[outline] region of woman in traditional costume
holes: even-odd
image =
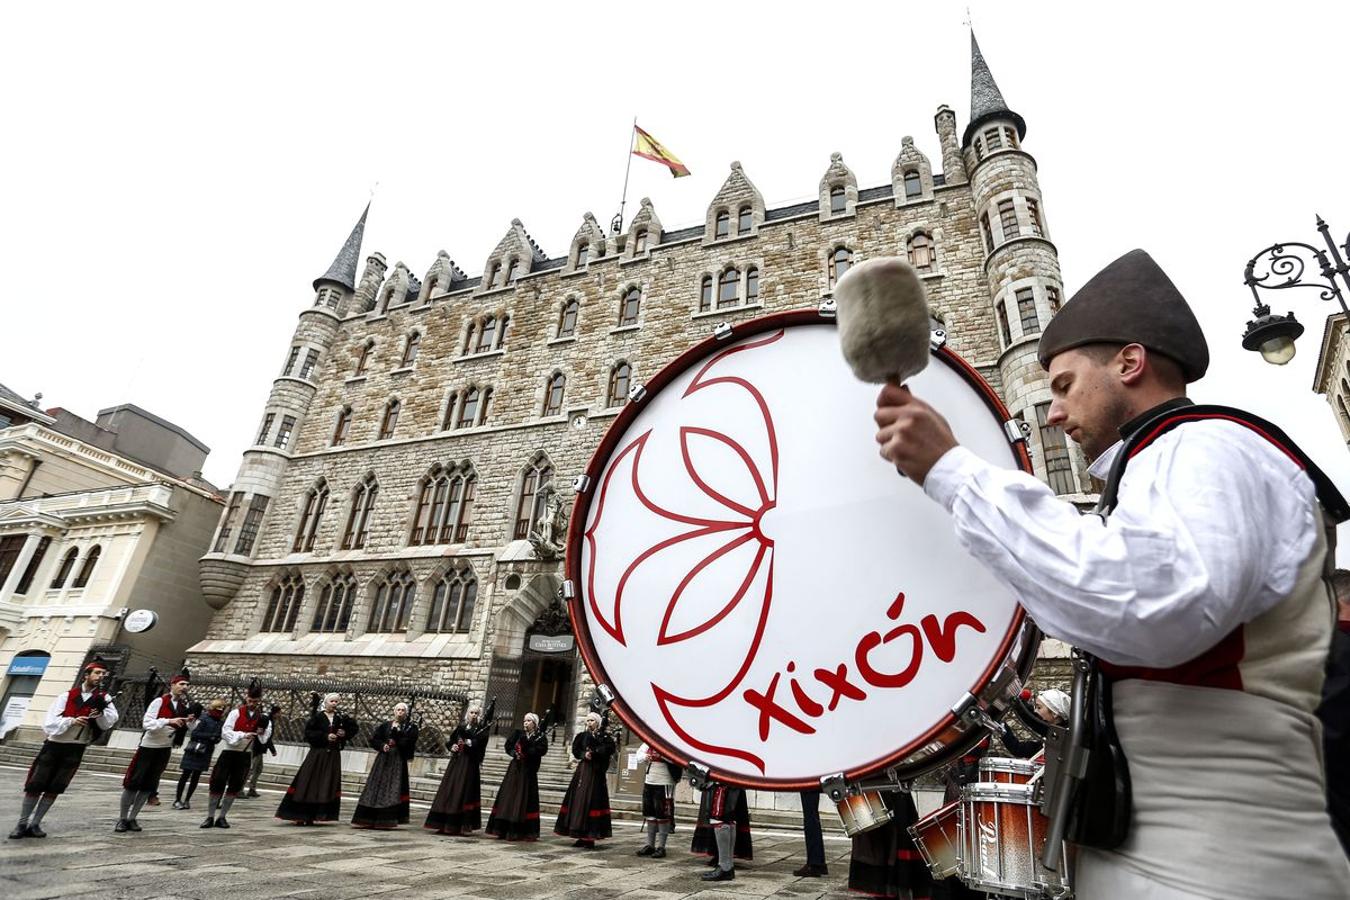
[[[410,721],[407,704],[400,702],[394,707],[393,718],[380,724],[371,735],[370,745],[375,751],[375,760],[352,819],[352,825],[356,827],[390,829],[409,822],[409,806],[410,796],[408,763],[414,758],[419,727]]]
[[[482,828],[481,805],[481,764],[487,748],[489,723],[483,721],[481,706],[475,705],[468,710],[465,722],[454,729],[446,745],[451,757],[424,825],[440,834],[456,836],[469,834]]]
[[[523,728],[512,733],[506,743],[506,751],[511,760],[496,797],[486,828],[486,833],[510,841],[536,841],[540,834],[538,772],[548,746],[547,741],[541,730],[538,716],[528,712],[523,719]]]
[[[575,838],[574,846],[586,849],[594,849],[596,840],[612,837],[611,815],[606,774],[610,760],[615,752],[614,739],[603,731],[601,716],[592,712],[586,717],[586,728],[575,736],[572,745],[572,754],[577,762],[570,784],[564,796],[554,830],[557,835]]]
[[[279,807],[276,816],[299,825],[311,825],[317,822],[338,821],[340,814],[342,773],[341,754],[347,741],[356,737],[357,723],[338,710],[339,695],[329,693],[324,699],[322,709],[314,708],[305,726],[304,735],[310,749]],[[317,693],[313,702],[317,708]]]

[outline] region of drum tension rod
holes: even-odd
[[[713,332],[714,337],[720,341],[726,340],[732,336],[733,328],[731,324],[725,322],[716,326]]]
[[[818,309],[818,314],[823,318],[828,319],[832,319],[836,318],[837,312],[837,304],[833,297],[825,297],[820,303]]]
[[[848,794],[848,789],[843,772],[821,777],[820,781],[822,790],[827,794],[833,802],[837,803],[843,800]]]
[[[575,477],[573,481],[574,492],[579,493],[584,493],[589,489],[591,482],[590,476],[583,473]]]
[[[690,759],[687,767],[689,774],[688,780],[691,786],[698,790],[703,790],[708,784],[710,777],[710,767],[695,760]]]
[[[930,346],[931,350],[936,351],[942,348],[947,343],[947,334],[945,329],[933,329],[930,333]]]

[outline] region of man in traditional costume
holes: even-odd
[[[700,876],[707,881],[734,880],[734,859],[753,860],[753,844],[747,799],[743,788],[710,782],[703,792],[690,852],[710,856],[707,864],[715,869]]]
[[[100,659],[96,659],[85,666],[80,684],[57,696],[48,709],[43,726],[46,737],[26,776],[20,818],[9,839],[42,838],[47,834],[41,827],[41,821],[58,796],[64,792],[78,769],[87,746],[117,723],[118,713],[112,699],[101,686],[109,671],[107,664]]]
[[[147,706],[142,720],[143,732],[136,751],[124,775],[119,819],[113,830],[119,833],[142,831],[137,821],[139,812],[149,797],[157,792],[160,779],[169,762],[173,747],[181,744],[185,735],[197,726],[197,717],[191,714],[186,696],[190,683],[190,673],[185,669],[171,678],[168,693],[154,699]]]
[[[418,726],[409,720],[409,709],[406,703],[400,702],[394,706],[392,719],[381,723],[371,734],[370,745],[375,752],[375,759],[351,821],[353,826],[382,829],[390,829],[409,822],[410,793],[408,763],[414,758],[419,731]]]
[[[332,692],[323,698],[322,709],[318,709],[318,695],[314,695],[314,708],[305,726],[304,737],[310,748],[278,808],[275,817],[301,825],[312,825],[316,822],[337,821],[340,816],[342,777],[341,753],[348,741],[355,738],[358,730],[357,723],[339,710],[340,695]]]
[[[595,849],[595,841],[612,837],[611,814],[606,773],[615,749],[614,739],[604,731],[602,716],[592,711],[586,718],[586,728],[574,736],[571,751],[576,763],[572,778],[563,798],[555,825],[554,834],[574,838],[574,847],[591,850]]]
[[[266,755],[277,756],[274,741],[277,732],[274,729],[266,742],[255,742],[252,750],[253,754],[248,775],[246,781],[246,790],[240,795],[244,799],[256,799],[260,797],[257,787]],[[282,712],[282,706],[274,704],[270,709],[267,717],[269,722],[276,722]]]
[[[679,764],[666,760],[653,748],[643,742],[636,752],[637,759],[645,764],[642,806],[645,842],[635,854],[642,857],[665,858],[668,837],[674,828],[674,791],[683,771]]]
[[[1326,809],[1319,730],[1314,717],[1334,623],[1334,601],[1328,588],[1331,524],[1345,517],[1344,501],[1317,468],[1278,428],[1238,409],[1192,406],[1185,386],[1204,375],[1209,359],[1204,334],[1182,295],[1148,254],[1137,249],[1115,261],[1088,282],[1051,321],[1040,338],[1039,357],[1051,380],[1047,426],[1061,428],[1081,446],[1104,485],[1096,515],[1083,515],[1030,474],[996,467],[958,445],[942,415],[901,386],[883,387],[875,416],[882,455],[952,515],[961,544],[1009,586],[1046,634],[1069,642],[1096,659],[1099,711],[1114,721],[1115,749],[1087,761],[1106,770],[1090,808],[1080,804],[1073,831],[1080,839],[1074,889],[1081,900],[1148,898],[1350,897],[1350,867],[1333,834]],[[1094,735],[1111,747],[1109,729]]]
[[[455,836],[471,834],[482,827],[481,804],[481,764],[486,752],[490,723],[483,720],[481,706],[473,705],[468,710],[465,721],[452,732],[446,744],[451,756],[424,825],[437,833]]]
[[[508,738],[505,748],[511,760],[495,799],[485,830],[486,834],[510,841],[535,841],[540,833],[538,771],[549,746],[541,729],[538,715],[528,712],[524,717],[522,728],[515,731]]]
[[[208,813],[200,828],[230,828],[227,818],[228,812],[242,788],[250,763],[253,743],[258,740],[265,741],[270,738],[273,727],[261,710],[262,686],[255,677],[248,687],[244,704],[230,711],[226,717],[221,730],[221,750],[217,756],[210,780]]]

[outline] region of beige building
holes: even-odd
[[[398,680],[498,699],[504,726],[528,710],[563,709],[570,718],[592,689],[553,604],[562,580],[557,548],[548,538],[572,503],[572,484],[631,390],[718,326],[784,310],[816,308],[848,266],[874,256],[907,255],[924,279],[951,346],[978,369],[1027,425],[1036,472],[1066,497],[1083,500],[1090,490],[1083,461],[1059,429],[1044,425],[1051,394],[1035,353],[1039,332],[1059,307],[1064,290],[1035,160],[1023,145],[1026,123],[1006,103],[974,42],[969,122],[959,129],[956,111],[940,105],[928,141],[904,138],[889,172],[856,175],[837,152],[806,178],[819,183],[816,201],[774,208],[755,187],[751,168],[734,162],[700,225],[668,231],[648,199],[622,233],[607,233],[588,212],[562,253],[547,255],[515,219],[476,276],[468,276],[443,250],[421,274],[372,252],[359,273],[365,213],[314,290],[287,347],[278,347],[279,372],[201,568],[202,592],[217,612],[206,638],[189,651],[194,669],[220,675]]]
[[[199,475],[209,449],[182,429],[130,404],[108,408],[92,423],[60,408],[44,411],[0,385],[0,672],[1,733],[22,726],[38,727],[52,698],[72,685],[92,647],[102,647],[116,671],[178,664],[186,648],[204,634],[211,613],[194,579],[195,561],[207,547],[223,501]],[[122,628],[122,617],[128,609],[150,609],[158,615],[153,628],[134,635]]]
[[[1347,318],[1343,312],[1328,316],[1324,330],[1314,377],[1313,390],[1326,397],[1344,440],[1350,445],[1350,342],[1347,338]]]

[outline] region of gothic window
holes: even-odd
[[[367,631],[371,633],[401,633],[407,631],[407,618],[415,596],[415,579],[409,571],[402,570],[389,574],[379,582],[376,590]]]
[[[582,268],[587,265],[589,254],[589,245],[586,241],[578,244],[576,253],[575,268]]]
[[[1010,126],[1003,126],[1002,130],[1004,135],[1004,142],[1008,148],[1015,149],[1018,145],[1015,130]]]
[[[318,633],[342,633],[347,630],[357,589],[357,582],[352,574],[335,574],[322,589],[313,620],[311,630]]]
[[[305,501],[301,519],[293,543],[293,552],[308,552],[313,550],[318,530],[329,499],[330,494],[326,481],[321,478],[318,483],[305,494]]]
[[[89,582],[101,554],[101,549],[100,545],[94,545],[85,556],[78,573],[70,586],[75,589],[84,588]]]
[[[477,332],[477,324],[475,320],[470,320],[466,330],[462,353],[467,355],[475,351]]]
[[[743,235],[749,234],[752,230],[753,219],[751,207],[747,205],[740,208],[738,216],[738,234]]]
[[[382,440],[392,438],[395,432],[401,404],[397,398],[391,398],[385,407],[378,435],[378,439]]]
[[[234,519],[241,503],[243,494],[237,491],[231,495],[217,538],[213,551],[217,553],[225,552],[228,545],[228,539],[231,533]],[[53,588],[61,585],[54,584]]]
[[[543,488],[551,484],[554,472],[552,467],[545,457],[540,456],[533,461],[523,474],[515,517],[515,524],[513,534],[515,539],[524,539],[542,515],[546,493]]]
[[[304,595],[304,583],[299,573],[291,573],[273,587],[259,632],[289,632],[294,629]]]
[[[633,286],[626,291],[621,302],[619,322],[620,327],[636,325],[639,317],[641,298],[641,291]]]
[[[730,230],[730,217],[728,211],[722,210],[717,213],[715,221],[715,238],[724,238],[729,236]]]
[[[353,491],[348,519],[341,544],[341,549],[360,549],[365,546],[372,522],[372,514],[378,491],[378,484],[373,474],[370,474]]]
[[[628,394],[631,375],[631,366],[625,362],[621,362],[613,367],[610,372],[608,392],[606,404],[607,407],[617,407],[625,405],[628,399]]]
[[[713,279],[711,275],[706,275],[701,279],[700,288],[699,311],[704,312],[711,311],[713,307]]]
[[[275,413],[266,413],[255,443],[257,445],[265,445],[273,423],[275,420]]]
[[[1011,342],[1011,337],[1010,326],[1006,308],[1004,301],[1000,300],[996,306],[996,312],[1000,331],[1005,349]]]
[[[373,349],[376,342],[372,339],[366,341],[358,352],[357,361],[353,376],[359,376],[365,374],[368,368]]]
[[[472,517],[472,510],[476,486],[476,474],[468,466],[457,472],[437,465],[420,481],[419,496],[409,540],[410,545],[431,545],[465,540]]]
[[[544,405],[542,415],[546,417],[561,414],[565,388],[566,378],[562,373],[556,372],[549,379],[546,386]]]
[[[59,568],[50,586],[52,590],[63,588],[75,564],[79,553],[78,548],[70,548],[63,558]],[[219,545],[216,550],[219,552]]]
[[[931,239],[925,232],[920,232],[912,236],[908,244],[908,253],[911,264],[918,273],[931,273],[934,267],[933,244]]]
[[[729,267],[720,275],[718,304],[719,308],[723,306],[732,306],[739,305],[739,291],[740,271],[734,267]]]
[[[295,427],[296,421],[296,417],[287,415],[283,417],[274,442],[274,447],[285,450],[288,444]]]
[[[512,325],[512,321],[510,315],[503,315],[499,328],[499,334],[497,340],[497,349],[504,349],[508,339]]]
[[[439,288],[439,277],[431,277],[426,284],[426,301],[424,302],[430,303],[433,296]]]
[[[845,188],[841,185],[834,185],[830,191],[830,210],[832,214],[838,214],[846,212],[847,208],[847,200]]]
[[[352,406],[344,406],[338,413],[332,438],[332,446],[339,446],[345,443],[349,434],[353,413]]]
[[[251,553],[263,517],[270,499],[267,495],[255,494],[251,499],[240,528],[234,552],[241,555],[247,555]]]
[[[519,260],[513,257],[509,260],[506,277],[506,284],[514,283],[518,277],[520,265]]]
[[[569,299],[563,306],[560,316],[557,337],[561,338],[573,336],[576,328],[579,310],[579,302],[574,299]]]
[[[500,286],[498,282],[498,277],[500,273],[500,263],[493,262],[489,267],[482,280],[482,287],[484,290]]]
[[[37,570],[42,562],[51,543],[51,537],[43,536],[39,540],[34,553],[24,570],[15,588],[15,595],[26,595],[30,589]]]
[[[986,210],[980,217],[981,230],[984,241],[986,253],[992,253],[994,246],[993,237],[988,213]]]
[[[290,375],[292,371],[299,354],[301,347],[298,345],[291,348],[282,373],[284,375]]]
[[[471,387],[465,391],[456,427],[462,428],[471,427],[476,424],[480,394],[479,389]]]
[[[419,331],[413,330],[407,337],[403,354],[399,368],[405,368],[413,365],[417,357],[420,348],[421,336]]]
[[[452,391],[448,396],[444,410],[440,427],[442,431],[449,430],[454,427],[456,409],[459,396],[457,392]]]
[[[1043,226],[1041,221],[1038,202],[1032,198],[1026,198],[1026,203],[1029,222],[1029,233],[1033,235],[1039,236],[1043,235]]]
[[[310,348],[307,352],[305,359],[298,374],[299,378],[309,380],[316,366],[319,356],[319,350]]]
[[[634,242],[633,255],[636,256],[647,252],[648,248],[648,230],[644,228],[636,231],[634,238]]]
[[[918,197],[922,194],[922,185],[920,173],[916,170],[908,170],[904,172],[903,183],[906,199],[912,199]]]
[[[835,286],[851,265],[852,257],[852,251],[845,247],[839,247],[833,251],[829,259],[829,281],[831,289]]]
[[[1046,287],[1047,301],[1052,314],[1057,313],[1061,307],[1060,294],[1058,289],[1054,287]]]
[[[477,481],[476,475],[470,470],[451,478],[449,499],[441,529],[441,542],[465,542],[472,521]]]
[[[998,212],[1002,235],[1002,241],[1004,242],[1018,235],[1018,228],[1014,202],[1012,198],[1008,198],[998,203]]]
[[[480,405],[480,409],[478,418],[478,422],[481,426],[487,424],[494,392],[492,388],[488,387],[483,390]]]
[[[1060,426],[1047,424],[1050,403],[1042,403],[1035,406],[1037,420],[1046,467],[1047,481],[1056,494],[1068,494],[1074,491],[1071,460],[1064,431]]]
[[[493,343],[496,333],[498,323],[494,316],[489,315],[484,318],[482,322],[477,343],[476,352],[483,353],[493,349]]]
[[[746,274],[746,303],[753,303],[757,301],[759,294],[759,278],[757,268],[752,266],[747,269]]]
[[[447,571],[437,582],[434,588],[426,630],[430,633],[467,633],[471,628],[478,584],[471,568],[466,568]]]
[[[1016,290],[1015,297],[1021,325],[1021,331],[1023,336],[1039,332],[1039,322],[1034,299],[1034,292],[1031,287]]]
[[[991,152],[1003,148],[1002,135],[1001,130],[997,127],[988,129],[984,133],[985,143],[988,151]]]

